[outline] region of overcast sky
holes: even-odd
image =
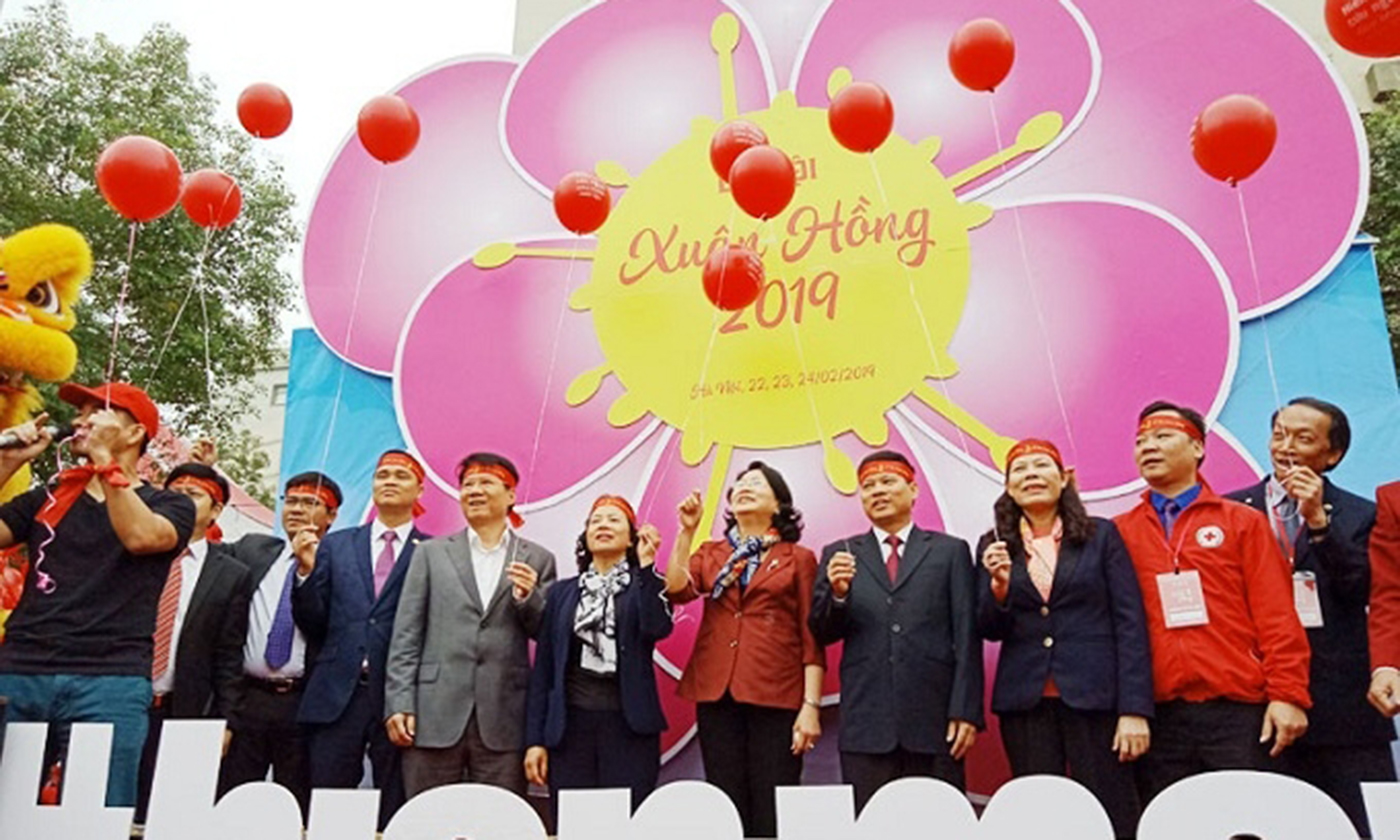
[[[226,119],[236,121],[235,104],[239,91],[254,81],[269,81],[282,87],[293,101],[294,120],[286,135],[264,142],[265,149],[284,165],[289,182],[299,201],[297,220],[303,224],[325,168],[344,137],[353,129],[359,107],[370,97],[387,91],[428,66],[453,57],[479,53],[509,54],[512,46],[515,0],[394,0],[387,2],[300,0],[71,0],[67,4],[74,28],[85,37],[100,32],[125,46],[135,43],[154,23],[167,22],[189,39],[191,67],[214,80]],[[0,0],[0,21],[13,19],[38,0]]]

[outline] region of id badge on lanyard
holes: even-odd
[[[1288,562],[1292,572],[1293,598],[1296,612],[1303,627],[1309,629],[1322,628],[1324,624],[1316,575],[1312,572],[1296,570],[1296,549],[1294,544],[1288,540],[1286,522],[1271,509],[1270,520],[1275,538]]]
[[[1179,552],[1184,539],[1185,530],[1183,527],[1175,549],[1164,539],[1166,546],[1172,554],[1174,571],[1157,575],[1158,592],[1161,603],[1166,629],[1175,629],[1208,625],[1209,618],[1200,572],[1193,569],[1181,570],[1179,560]],[[1179,529],[1182,524],[1179,520],[1176,524]]]

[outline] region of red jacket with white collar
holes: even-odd
[[[1200,496],[1179,515],[1169,542],[1147,491],[1138,506],[1114,519],[1133,560],[1143,594],[1153,663],[1153,679],[1156,702],[1225,699],[1250,703],[1285,701],[1304,708],[1311,706],[1308,688],[1310,648],[1293,603],[1291,572],[1263,514],[1251,507],[1219,497],[1203,484]],[[1174,554],[1182,571],[1194,569],[1200,574],[1209,620],[1206,625],[1167,629],[1156,577],[1174,572]]]

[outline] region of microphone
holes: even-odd
[[[18,449],[27,446],[14,431],[0,432],[0,449]],[[61,425],[48,425],[43,428],[55,441],[61,441],[73,436],[74,432],[72,426],[65,424]]]

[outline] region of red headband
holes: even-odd
[[[383,454],[378,462],[377,467],[388,466],[399,466],[409,469],[421,484],[425,479],[425,471],[421,464],[413,457],[403,452],[391,451]]]
[[[1029,438],[1020,441],[1013,446],[1006,457],[1006,470],[1008,474],[1013,463],[1017,458],[1033,454],[1044,454],[1051,458],[1062,472],[1065,468],[1062,457],[1056,446],[1051,442],[1039,439]]]
[[[328,510],[333,511],[338,508],[338,503],[332,490],[327,485],[312,483],[289,485],[286,489],[286,494],[299,493],[315,496],[325,505]]]
[[[1171,414],[1152,414],[1142,419],[1138,431],[1139,435],[1158,429],[1167,429],[1179,431],[1187,435],[1197,442],[1203,442],[1203,436],[1200,430],[1191,422],[1183,417]]]
[[[484,474],[491,475],[502,481],[507,489],[514,489],[517,483],[515,476],[503,466],[492,464],[471,463],[467,465],[462,474],[463,478],[473,474]],[[524,518],[511,507],[507,514],[510,523],[516,530],[524,526]]]
[[[635,512],[629,502],[621,496],[605,494],[597,498],[590,509],[590,515],[600,507],[609,506],[616,507],[622,511],[634,529],[637,525]]]
[[[867,477],[880,473],[893,473],[903,478],[908,482],[912,483],[915,479],[915,473],[911,466],[902,462],[893,460],[875,460],[864,464],[859,468],[858,481],[863,483]]]
[[[376,468],[386,466],[396,466],[405,468],[413,473],[420,485],[425,482],[425,471],[421,464],[413,457],[405,453],[397,451],[391,451],[383,454],[379,460]],[[420,500],[415,500],[411,514],[415,519],[427,513]]]
[[[189,474],[180,476],[170,483],[169,488],[171,489],[182,486],[191,486],[201,490],[218,504],[223,505],[227,504],[222,488],[213,480]]]

